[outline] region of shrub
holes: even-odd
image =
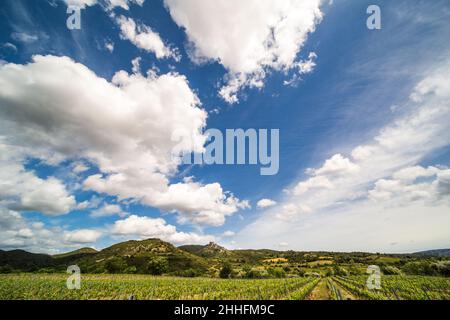
[[[231,278],[230,277],[233,271],[231,266],[232,265],[228,263],[224,263],[219,273],[219,277],[223,279]]]
[[[108,260],[105,264],[106,271],[113,274],[117,273],[124,273],[124,272],[127,267],[127,265],[125,261],[120,258],[115,258]]]
[[[181,271],[175,274],[181,277],[186,277],[190,278],[197,277],[201,276],[203,273],[202,271],[197,269],[189,268],[189,269]]]
[[[160,257],[155,257],[148,261],[147,266],[147,272],[152,275],[162,275],[162,274],[167,272],[169,268],[168,262],[167,259]]]
[[[418,262],[409,262],[404,265],[402,269],[405,273],[413,275],[436,275],[436,271],[429,262],[425,261],[422,261]]]
[[[278,278],[282,278],[286,277],[286,274],[284,270],[280,268],[269,268],[268,271],[269,276],[271,277]]]

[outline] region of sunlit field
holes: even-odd
[[[400,300],[431,300],[450,299],[450,279],[440,277],[404,276],[386,276],[382,278],[382,285],[380,290],[368,290],[365,284],[366,277],[330,277],[324,278],[312,277],[285,279],[265,279],[261,280],[235,279],[186,278],[164,277],[157,277],[141,275],[82,275],[81,290],[68,290],[66,284],[67,274],[11,274],[9,275],[0,275],[0,299],[27,300],[91,300],[126,300],[132,298],[139,300],[235,300],[291,300],[318,299],[341,300],[353,299]]]

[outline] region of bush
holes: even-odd
[[[125,274],[136,274],[137,272],[137,268],[134,266],[128,266],[124,271]]]
[[[286,276],[286,274],[284,270],[280,268],[269,268],[268,271],[268,273],[270,277],[279,278],[285,278]]]
[[[105,264],[105,268],[107,272],[112,274],[119,273],[124,273],[125,269],[128,267],[125,261],[120,258],[115,258],[108,260]]]
[[[7,265],[3,266],[0,266],[0,273],[5,274],[9,273],[13,273],[14,271],[14,270],[11,266]]]
[[[392,266],[381,266],[381,270],[383,274],[388,275],[400,275],[402,274],[401,270],[396,267]]]
[[[450,261],[440,261],[436,263],[433,263],[431,266],[434,271],[438,274],[445,277],[449,277],[450,275]]]
[[[333,271],[334,275],[339,276],[347,276],[348,274],[348,273],[345,269],[335,265],[334,267],[333,265]]]
[[[261,271],[254,269],[252,269],[245,274],[245,278],[252,279],[261,279],[266,277],[268,275],[266,274],[265,274]]]
[[[155,257],[148,261],[147,266],[147,272],[152,275],[162,275],[162,274],[167,272],[169,268],[168,262],[167,259],[160,257]]]
[[[190,278],[202,276],[201,275],[204,273],[200,270],[191,268],[190,269],[184,270],[176,273],[176,275],[182,277],[186,277]]]
[[[422,261],[418,262],[409,262],[404,265],[402,269],[406,274],[415,275],[430,275],[428,276],[436,275],[436,271],[429,262],[425,261]]]
[[[223,279],[225,279],[230,278],[233,271],[230,263],[224,263],[219,273],[219,277]]]

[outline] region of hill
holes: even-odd
[[[39,271],[42,269],[47,269],[47,271],[64,271],[68,265],[79,265],[83,273],[129,273],[152,274],[158,275],[164,273],[178,275],[183,275],[187,273],[194,275],[204,274],[208,268],[208,262],[202,258],[177,248],[171,244],[157,239],[150,239],[141,241],[129,241],[113,245],[100,251],[90,248],[84,248],[63,254],[51,256],[50,255],[30,253],[22,250],[4,251],[0,252],[0,272],[10,271],[31,272]]]
[[[81,256],[87,255],[94,254],[98,253],[98,251],[92,248],[86,247],[84,248],[78,249],[73,251],[61,254],[57,254],[52,256],[57,259],[72,257]]]
[[[142,274],[184,276],[219,276],[221,268],[227,265],[231,268],[231,276],[250,278],[295,276],[308,275],[359,275],[366,274],[368,265],[378,265],[384,274],[399,274],[442,275],[446,276],[450,275],[450,260],[448,256],[449,250],[433,250],[412,254],[388,254],[355,252],[351,253],[325,252],[278,251],[265,249],[253,250],[229,250],[213,242],[206,245],[190,245],[177,247],[167,242],[157,239],[149,239],[140,241],[127,241],[113,245],[100,251],[90,248],[83,248],[63,254],[52,255],[30,253],[22,250],[0,251],[0,273],[15,272],[65,272],[69,265],[78,265],[83,273],[132,274]]]
[[[84,272],[100,273],[104,272],[113,273],[128,273],[159,274],[166,273],[180,275],[187,270],[195,270],[200,273],[206,272],[208,265],[206,261],[199,257],[175,247],[171,244],[157,239],[149,239],[141,241],[129,241],[116,244],[97,253],[82,257],[77,262]]]
[[[441,257],[450,257],[450,249],[435,249],[437,250],[420,251],[422,252],[413,253],[416,255],[430,256]]]
[[[223,247],[213,242],[210,242],[210,243],[204,246],[198,245],[192,245],[180,246],[179,249],[193,254],[201,257],[210,258],[227,257],[231,255],[231,251],[230,251]]]
[[[54,259],[50,255],[42,254],[37,254],[28,252],[21,250],[13,250],[11,251],[0,251],[0,267],[2,271],[14,270],[18,270],[26,272],[30,271],[34,271],[38,270],[42,268],[53,267],[56,265]]]

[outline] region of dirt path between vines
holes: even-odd
[[[314,288],[311,293],[307,296],[306,300],[330,300],[331,298],[327,285],[326,279],[323,279],[319,281],[319,282]]]
[[[333,299],[332,297],[331,288],[327,285],[328,281],[332,287],[333,285],[337,292],[338,299],[345,300],[358,300],[358,297],[354,295],[349,291],[344,288],[336,282],[329,278],[321,279],[311,292],[306,298],[306,300],[329,300]]]
[[[359,300],[357,296],[353,295],[351,292],[344,288],[339,284],[331,279],[329,279],[330,281],[340,293],[342,300]]]

